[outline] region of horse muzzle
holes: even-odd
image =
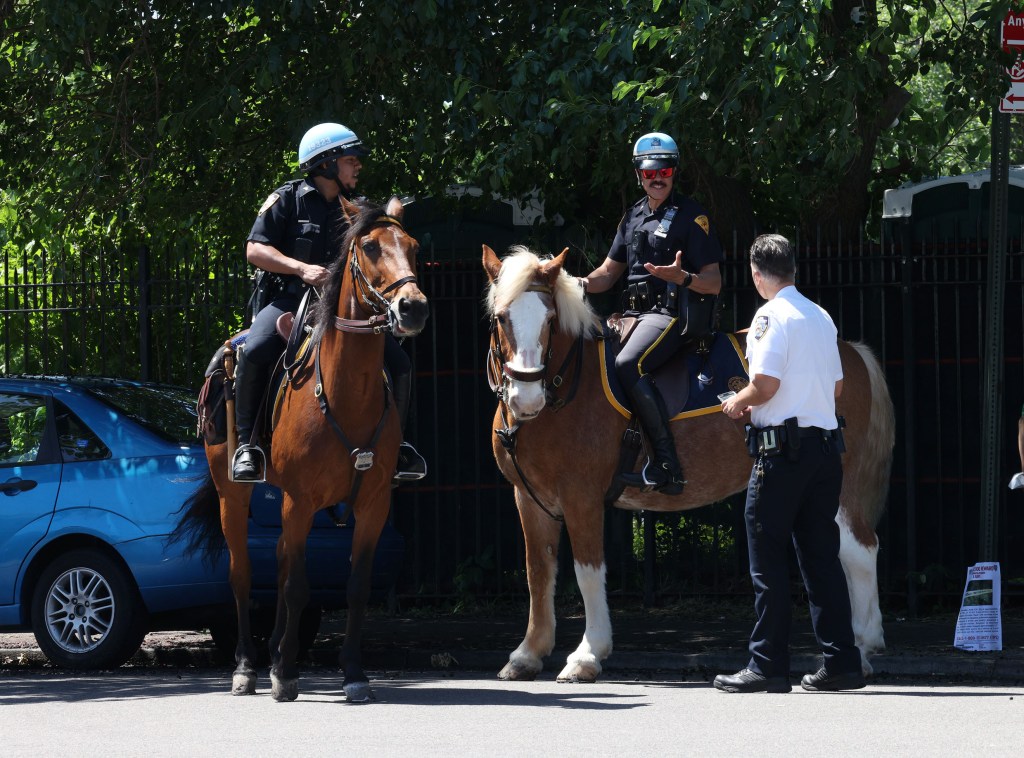
[[[401,297],[392,302],[390,309],[392,324],[392,332],[395,337],[406,337],[418,335],[425,326],[429,311],[428,301],[420,292],[418,297]]]

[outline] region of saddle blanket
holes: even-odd
[[[707,414],[721,412],[721,404],[717,396],[727,391],[739,391],[749,382],[748,367],[744,350],[735,334],[719,332],[714,334],[710,349],[705,355],[684,350],[653,372],[653,378],[666,403],[671,421],[675,421]],[[606,398],[613,407],[626,418],[632,417],[630,403],[614,371],[615,339],[604,339],[604,349],[599,350],[602,381]]]

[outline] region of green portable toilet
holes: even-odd
[[[885,191],[883,202],[883,228],[886,238],[901,244],[919,244],[923,242],[976,241],[987,238],[989,230],[989,169],[967,174],[937,178],[915,183],[907,183],[898,188]],[[1021,239],[1021,231],[1024,220],[1024,166],[1014,166],[1009,169],[1008,216],[1009,239]]]

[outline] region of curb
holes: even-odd
[[[871,659],[875,677],[911,677],[938,680],[965,679],[981,683],[1024,683],[1024,659],[996,654],[985,654],[970,658],[950,658],[933,655],[882,654]],[[508,660],[508,651],[465,650],[440,652],[413,648],[400,648],[389,650],[364,650],[363,657],[367,669],[381,671],[489,671],[495,676]],[[713,674],[738,670],[746,663],[746,653],[739,649],[735,652],[716,652],[689,654],[622,651],[612,654],[602,665],[605,673],[630,674],[649,673],[670,674],[696,673],[708,681]],[[153,666],[223,669],[232,668],[213,646],[207,647],[143,647],[134,655],[127,665],[136,667]],[[38,648],[0,650],[0,669],[45,665],[48,661]],[[330,668],[337,666],[338,649],[314,648],[309,655],[308,666]],[[820,665],[820,657],[812,654],[795,654],[791,662],[791,672],[814,672]],[[558,674],[566,656],[557,652],[546,658],[543,676]]]

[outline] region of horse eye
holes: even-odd
[[[365,238],[362,243],[361,246],[365,253],[372,255],[376,255],[380,253],[380,246],[378,242],[372,238]]]
[[[505,325],[507,320],[506,316],[503,314],[497,314],[496,318],[497,318],[498,323],[502,325]]]

